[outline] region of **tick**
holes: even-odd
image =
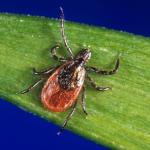
[[[87,115],[85,100],[85,87],[84,82],[85,80],[94,88],[99,91],[106,91],[112,88],[108,87],[97,86],[93,80],[88,74],[88,72],[94,72],[101,75],[111,75],[116,73],[119,67],[119,56],[118,58],[115,65],[114,69],[109,71],[107,70],[98,69],[95,67],[86,66],[87,63],[91,56],[91,52],[90,49],[81,49],[81,50],[75,57],[74,55],[71,48],[69,46],[65,35],[64,24],[64,16],[63,9],[60,7],[61,12],[60,23],[61,34],[64,45],[69,55],[69,56],[68,60],[61,56],[57,55],[57,51],[60,47],[60,45],[56,45],[52,47],[50,53],[51,51],[52,58],[62,63],[57,67],[52,67],[43,71],[36,71],[35,67],[33,70],[34,75],[36,75],[40,76],[40,79],[26,89],[22,91],[21,90],[21,94],[27,93],[37,86],[40,83],[46,79],[48,81],[46,81],[41,93],[41,101],[44,107],[50,111],[55,112],[63,112],[70,108],[71,108],[70,112],[68,113],[60,130],[58,133],[59,134],[63,131],[67,124],[69,120],[72,116],[76,110],[76,108],[78,100],[77,100],[80,93],[82,93],[81,100],[81,104],[83,112]]]

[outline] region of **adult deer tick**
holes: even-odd
[[[75,57],[73,54],[72,50],[69,46],[65,35],[64,26],[64,15],[63,10],[60,6],[61,14],[60,22],[61,28],[61,35],[65,46],[67,50],[69,55],[69,59],[68,60],[61,56],[57,56],[56,50],[60,48],[60,46],[59,45],[55,45],[51,50],[51,54],[54,59],[59,61],[63,64],[57,67],[52,67],[46,70],[42,71],[37,71],[34,67],[33,71],[35,75],[39,75],[41,77],[39,80],[29,87],[21,92],[21,94],[23,94],[29,92],[45,79],[47,79],[47,80],[42,90],[41,95],[41,101],[45,108],[46,108],[50,111],[55,112],[63,112],[67,110],[68,108],[72,107],[71,111],[68,114],[65,119],[62,127],[58,133],[60,134],[63,131],[72,115],[73,115],[76,109],[77,103],[77,99],[81,91],[82,91],[81,103],[83,112],[87,115],[85,104],[85,90],[84,81],[86,80],[90,83],[92,87],[99,91],[105,91],[110,89],[110,87],[106,87],[98,86],[94,83],[93,79],[88,75],[88,72],[95,72],[101,75],[111,75],[116,73],[119,67],[119,57],[117,60],[114,69],[109,71],[104,70],[95,68],[96,67],[85,66],[90,58],[91,56],[91,51],[88,49],[82,49]]]

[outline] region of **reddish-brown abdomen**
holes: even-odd
[[[58,112],[62,112],[66,110],[67,108],[71,107],[76,100],[82,88],[82,87],[84,80],[85,70],[82,70],[83,74],[84,74],[83,77],[80,82],[80,86],[78,86],[72,89],[65,89],[61,87],[58,81],[58,77],[60,73],[61,68],[63,68],[65,64],[64,65],[57,69],[49,78],[44,86],[42,90],[41,97],[42,102],[45,107],[51,111]]]

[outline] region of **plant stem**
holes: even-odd
[[[108,85],[112,87],[112,91],[103,92],[99,92],[88,86],[87,87],[87,92],[86,103],[88,115],[86,118],[82,113],[82,109],[78,106],[76,114],[72,118],[69,123],[67,129],[79,134],[98,143],[117,149],[127,149],[146,150],[150,149],[150,77],[150,60],[150,39],[144,37],[122,32],[85,25],[78,24],[70,22],[65,22],[65,29],[69,44],[75,54],[82,48],[90,47],[92,52],[92,56],[88,65],[105,69],[112,69],[118,54],[121,54],[121,65],[117,74],[112,76],[100,76],[93,73],[89,75],[99,84],[106,86]],[[68,112],[60,113],[49,112],[48,110],[44,109],[40,101],[40,95],[42,84],[32,92],[26,95],[16,94],[18,92],[24,89],[39,79],[38,77],[34,77],[32,73],[32,68],[34,67],[39,70],[58,64],[49,55],[49,49],[57,43],[62,43],[58,20],[50,19],[42,17],[23,16],[8,14],[0,14],[0,92],[0,96],[20,107],[36,114],[41,117],[60,125],[62,125],[64,118]],[[61,54],[67,56],[63,43],[59,53]]]

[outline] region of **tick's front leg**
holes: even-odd
[[[93,79],[87,75],[86,77],[87,81],[91,84],[92,88],[93,86],[96,90],[101,91],[106,91],[110,89],[111,89],[111,87],[107,87],[97,86]]]
[[[56,52],[60,47],[58,44],[51,48],[51,51],[50,51],[53,58],[54,59],[60,62],[65,62],[67,60],[63,57],[58,55]]]
[[[62,7],[60,7],[61,12],[60,21],[61,33],[64,44],[72,60],[74,58],[73,55],[72,49],[69,47],[66,36],[65,35],[64,22],[64,13]]]
[[[88,67],[87,65],[86,70],[90,72],[94,72],[102,75],[110,75],[114,74],[118,71],[120,64],[120,62],[119,57],[116,62],[115,67],[113,70],[105,70],[99,69],[95,67]]]

